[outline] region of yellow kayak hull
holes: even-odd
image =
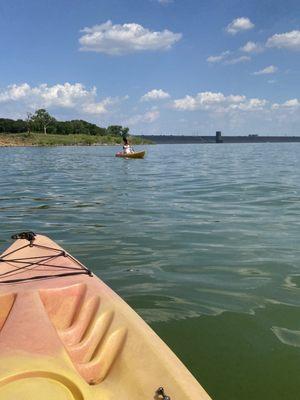
[[[139,151],[141,152],[137,152],[126,154],[125,154],[122,152],[117,153],[116,156],[116,157],[125,158],[140,159],[144,158],[146,152],[144,151]]]
[[[18,239],[0,256],[0,400],[130,400],[163,399],[163,396],[155,395],[156,389],[161,386],[172,400],[210,400],[209,396],[186,368],[159,337],[150,328],[120,297],[99,279],[87,270],[83,265],[50,239],[41,235],[37,235],[31,245],[26,239]]]

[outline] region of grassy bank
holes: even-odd
[[[0,147],[7,146],[64,146],[87,145],[117,145],[122,143],[122,138],[120,137],[109,135],[99,136],[95,136],[83,134],[76,134],[64,135],[35,133],[23,133],[21,134],[0,134]],[[130,141],[133,145],[144,144],[150,144],[153,142],[137,137],[131,136]]]

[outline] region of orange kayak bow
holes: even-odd
[[[28,232],[18,235],[14,243],[0,257],[0,400],[141,400],[153,399],[162,400],[210,400],[209,396],[181,362],[151,329],[122,299],[78,261],[47,237]]]

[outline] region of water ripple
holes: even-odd
[[[148,157],[144,160],[120,160],[114,158],[115,147],[0,148],[0,209],[1,221],[0,246],[8,245],[10,234],[26,229],[30,229],[50,235],[95,271],[117,291],[149,321],[187,318],[205,314],[214,315],[229,311],[251,314],[267,304],[300,305],[299,289],[300,263],[299,239],[300,227],[300,174],[300,146],[296,144],[250,144],[246,145],[191,145],[153,146],[148,149]]]

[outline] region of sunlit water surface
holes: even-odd
[[[116,291],[143,317],[180,357],[215,400],[295,400],[299,398],[300,386],[300,156],[300,144],[227,144],[221,145],[161,145],[147,147],[148,154],[145,160],[127,160],[114,158],[115,147],[0,148],[0,213],[1,219],[0,244],[2,248],[8,245],[10,234],[29,229],[49,235],[89,267]]]

